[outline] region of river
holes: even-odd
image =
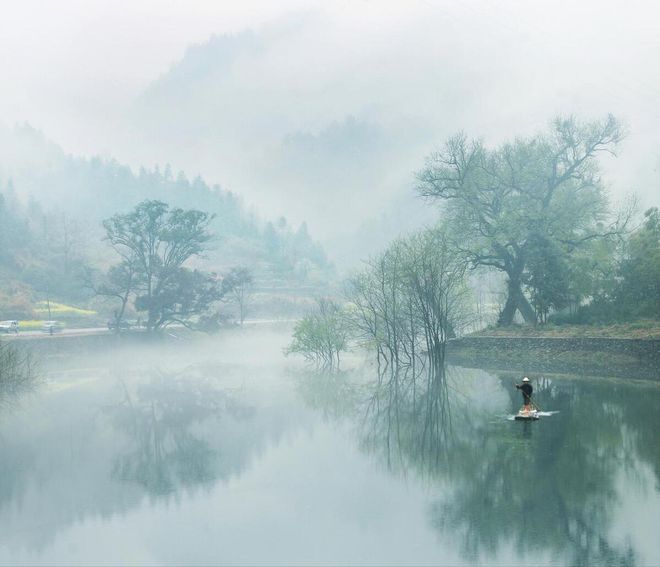
[[[225,333],[206,341],[51,356],[40,362],[40,380],[31,392],[0,393],[0,565],[180,564],[311,565],[660,565],[660,442],[660,383],[560,374],[532,376],[538,404],[552,415],[530,424],[510,420],[521,399],[512,382],[520,375],[449,365],[441,382],[415,384],[413,389],[385,381],[378,385],[373,368],[355,355],[346,362],[351,371],[332,375],[315,374],[281,354],[288,337],[286,330],[248,329]]]

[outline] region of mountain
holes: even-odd
[[[113,160],[96,157],[90,159],[70,156],[35,129],[25,125],[12,129],[0,127],[0,267],[6,295],[24,285],[41,292],[49,289],[67,299],[83,295],[77,271],[84,263],[104,268],[114,260],[102,240],[102,220],[118,213],[126,213],[144,199],[162,200],[174,207],[198,209],[215,215],[211,227],[215,237],[201,262],[208,268],[221,273],[232,266],[245,265],[254,272],[259,286],[292,286],[324,284],[333,277],[333,270],[322,247],[313,240],[305,222],[295,227],[283,217],[266,220],[247,207],[238,195],[217,185],[210,186],[199,175],[191,180],[182,172],[173,175],[170,167],[134,170]]]
[[[152,82],[135,102],[130,118],[141,148],[158,148],[158,155],[238,188],[252,203],[300,221],[306,218],[315,228],[315,232],[327,248],[333,251],[340,235],[357,230],[365,221],[379,217],[390,201],[410,189],[414,171],[419,168],[435,134],[430,120],[418,118],[416,109],[402,110],[396,107],[402,85],[392,85],[380,66],[345,74],[345,61],[337,65],[332,54],[323,48],[323,32],[313,41],[311,35],[324,26],[312,16],[291,22],[278,22],[259,30],[211,37],[208,41],[189,47],[178,62]],[[311,40],[324,56],[313,61],[301,47],[303,40]],[[373,101],[373,90],[381,88],[379,101]],[[442,91],[435,94],[442,102]]]

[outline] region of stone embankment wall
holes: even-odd
[[[648,339],[586,338],[558,338],[470,336],[449,341],[447,348],[449,358],[461,364],[476,363],[480,365],[487,364],[514,369],[547,370],[552,367],[557,371],[586,371],[599,373],[604,375],[631,376],[631,368],[636,370],[645,377],[660,379],[660,340]]]

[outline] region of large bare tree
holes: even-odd
[[[451,138],[442,150],[429,156],[422,171],[418,173],[418,192],[423,196],[443,203],[445,215],[451,224],[456,245],[473,266],[486,266],[505,273],[507,277],[507,297],[499,319],[501,325],[511,324],[518,310],[526,322],[535,324],[537,315],[522,291],[534,243],[547,242],[567,256],[591,242],[620,234],[626,215],[613,216],[609,214],[607,198],[599,173],[598,156],[604,153],[613,154],[623,135],[621,126],[611,114],[603,120],[583,124],[572,118],[557,118],[546,132],[527,138],[518,138],[493,149],[486,148],[480,140],[469,140],[463,133]]]

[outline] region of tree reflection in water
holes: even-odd
[[[20,403],[22,396],[34,391],[40,382],[40,378],[36,371],[33,357],[28,353],[22,353],[11,346],[0,342],[0,420]],[[8,443],[0,429],[0,509],[6,504],[12,501],[15,495],[24,491],[26,484],[26,476],[24,472],[34,467],[34,459],[30,453],[31,448]]]
[[[20,397],[34,390],[38,382],[38,375],[36,371],[34,360],[30,352],[22,352],[10,345],[0,342],[0,412],[5,412],[12,408],[20,399]]]
[[[551,561],[576,565],[635,565],[637,558],[630,542],[612,533],[613,519],[621,497],[619,479],[646,460],[656,472],[660,469],[660,451],[644,432],[657,431],[657,427],[649,427],[648,419],[659,420],[652,408],[658,397],[646,397],[634,388],[574,380],[538,380],[537,397],[544,407],[560,411],[557,416],[535,423],[508,422],[503,415],[473,410],[472,400],[466,400],[458,387],[468,379],[460,368],[442,366],[434,374],[413,380],[397,377],[374,380],[360,401],[350,401],[358,427],[360,443],[366,451],[377,456],[392,473],[418,476],[438,494],[429,505],[430,522],[442,535],[459,541],[465,558],[471,562],[495,561],[499,554],[513,551],[522,558],[555,558]],[[519,405],[518,393],[511,387],[512,375],[499,375],[500,385],[511,394],[511,409]],[[325,391],[325,399],[337,398]],[[343,382],[342,392],[351,391]],[[326,382],[325,390],[333,386]]]
[[[596,405],[603,404],[586,396],[580,400],[580,412],[569,409],[580,396],[568,395],[560,388],[547,386],[545,399],[548,406],[561,411],[561,417],[547,423],[507,423],[502,426],[483,424],[463,430],[450,458],[454,466],[450,468],[451,495],[431,506],[432,523],[443,531],[455,531],[461,534],[464,553],[470,559],[496,554],[504,545],[509,545],[526,558],[540,555],[563,556],[573,565],[631,565],[636,561],[630,544],[619,545],[611,543],[610,527],[613,509],[617,502],[616,481],[622,458],[621,422]]]
[[[201,434],[195,431],[195,426],[210,419],[219,419],[228,413],[238,418],[250,414],[250,409],[239,405],[226,391],[216,389],[204,381],[188,379],[184,376],[158,374],[149,382],[140,384],[132,392],[125,381],[118,381],[124,395],[122,404],[109,409],[113,422],[128,436],[132,449],[116,457],[111,476],[117,480],[135,482],[142,486],[148,494],[155,496],[171,494],[177,487],[190,488],[200,486],[211,486],[217,478],[215,467],[217,452]]]
[[[364,411],[364,425],[363,443],[366,450],[384,453],[388,467],[401,466],[403,470],[412,467],[421,473],[434,473],[446,463],[447,453],[452,441],[452,420],[446,369],[444,365],[434,365],[434,371],[421,373],[417,375],[394,372],[388,375],[388,379],[383,379],[382,375],[373,388]]]

